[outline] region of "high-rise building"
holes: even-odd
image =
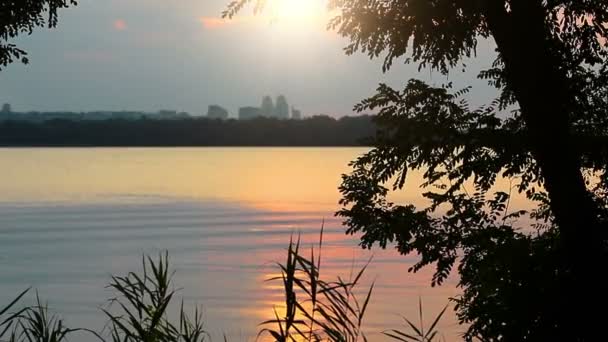
[[[292,107],[291,114],[291,118],[295,120],[300,120],[302,118],[302,114],[301,111],[296,109]]]
[[[239,115],[239,120],[247,120],[262,116],[260,108],[256,107],[240,107],[239,110],[238,117]]]
[[[9,103],[5,103],[2,107],[0,113],[7,114],[11,113],[12,112],[11,105]]]
[[[208,108],[207,117],[211,119],[219,119],[224,120],[228,119],[229,114],[227,110],[222,107],[218,105],[210,105]]]
[[[266,117],[273,117],[274,115],[274,110],[275,110],[272,99],[270,96],[264,96],[262,102],[260,109],[260,115]]]
[[[289,106],[287,102],[286,97],[283,95],[279,95],[276,100],[276,105],[274,113],[275,114],[274,116],[280,119],[288,119],[289,117]]]

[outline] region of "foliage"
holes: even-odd
[[[47,26],[51,28],[56,26],[58,21],[58,10],[69,6],[73,6],[78,3],[74,0],[20,0],[18,1],[0,1],[0,70],[15,60],[19,60],[24,63],[28,63],[27,52],[19,48],[9,41],[21,34],[31,34],[36,27],[40,27]]]
[[[436,270],[431,282],[433,286],[442,284],[457,264],[463,295],[456,299],[460,321],[468,324],[467,338],[482,336],[486,339],[542,339],[571,332],[571,318],[564,314],[563,292],[568,273],[561,262],[565,253],[560,241],[560,236],[543,182],[541,170],[530,150],[526,149],[526,138],[516,118],[501,120],[495,116],[493,107],[470,110],[459,92],[451,93],[449,87],[437,89],[413,79],[403,91],[397,92],[385,86],[379,87],[379,94],[363,102],[357,108],[380,108],[377,123],[386,129],[378,136],[375,148],[352,163],[353,171],[344,177],[341,187],[343,209],[336,213],[344,218],[350,234],[361,233],[361,245],[369,249],[377,242],[382,248],[394,243],[401,254],[418,253],[421,259],[409,269],[415,272],[428,265],[435,265]],[[393,203],[387,199],[389,191],[404,189],[407,175],[412,170],[423,172],[425,182],[421,185],[429,205],[423,208]],[[513,211],[510,206],[512,192],[521,193],[538,207],[530,211]],[[497,189],[498,178],[511,179],[508,189]]]

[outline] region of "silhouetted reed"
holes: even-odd
[[[24,341],[31,342],[59,342],[66,341],[69,334],[78,331],[82,331],[87,329],[71,329],[67,327],[62,319],[58,316],[49,312],[48,305],[41,302],[38,293],[36,293],[36,305],[24,309],[16,318],[18,319],[11,333],[10,342]]]
[[[192,317],[187,314],[182,300],[176,323],[170,319],[168,312],[176,293],[172,282],[174,273],[170,270],[168,254],[164,252],[155,260],[148,256],[143,256],[141,273],[130,272],[125,276],[112,276],[109,287],[115,294],[107,307],[101,309],[109,320],[101,333],[85,329],[69,329],[59,316],[49,313],[48,305],[43,305],[36,293],[36,305],[8,313],[30,289],[25,290],[0,312],[0,342],[64,342],[72,332],[81,331],[89,333],[101,341],[116,342],[204,342],[211,339],[204,326],[200,310],[195,308]],[[374,282],[365,289],[361,298],[357,290],[371,259],[359,269],[353,271],[347,280],[340,276],[330,281],[321,276],[323,236],[322,230],[317,247],[312,246],[306,257],[301,247],[300,238],[290,240],[284,262],[276,263],[281,275],[267,280],[281,283],[285,299],[284,306],[273,308],[274,318],[262,322],[258,337],[268,335],[277,342],[298,341],[315,342],[319,341],[336,342],[368,341],[363,329],[363,322],[374,287]],[[420,302],[420,326],[404,318],[412,333],[395,329],[382,332],[387,336],[400,341],[431,342],[439,335],[436,328],[447,307],[440,312],[428,329],[424,327],[422,319],[422,303]]]
[[[436,329],[437,325],[441,319],[447,308],[447,304],[439,313],[428,328],[425,328],[423,316],[423,311],[422,300],[419,298],[419,325],[417,325],[405,317],[402,317],[409,331],[397,329],[388,330],[383,332],[383,334],[396,340],[406,342],[431,342],[435,340],[439,333]]]
[[[288,247],[286,261],[277,265],[281,271],[281,276],[270,279],[272,281],[281,281],[283,285],[283,291],[285,295],[285,313],[282,318],[274,308],[275,318],[261,323],[264,327],[259,334],[269,334],[277,341],[342,341],[347,342],[368,341],[362,330],[363,321],[373,289],[373,282],[363,298],[358,298],[355,291],[369,263],[361,268],[352,279],[346,280],[340,277],[333,281],[328,281],[321,277],[321,265],[322,231],[315,259],[315,248],[311,247],[309,257],[305,257],[301,250],[300,238],[296,241],[291,240]]]
[[[179,312],[179,318],[177,324],[172,323],[168,316],[168,308],[176,292],[172,288],[173,272],[169,271],[168,253],[160,254],[157,262],[149,257],[144,257],[142,261],[142,274],[131,272],[126,276],[113,276],[109,287],[116,292],[117,296],[110,301],[113,307],[118,308],[117,312],[107,309],[102,309],[109,319],[109,328],[112,342],[204,342],[209,337],[203,326],[202,315],[196,307],[192,318],[185,312],[182,300]]]
[[[13,300],[7,305],[4,308],[0,309],[0,339],[4,340],[5,335],[10,332],[12,340],[14,337],[14,327],[18,322],[19,316],[27,309],[22,309],[16,312],[10,313],[9,312],[17,303],[30,289],[28,288],[22,292]]]

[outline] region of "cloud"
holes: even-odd
[[[206,29],[216,29],[229,24],[229,22],[225,19],[217,17],[200,17],[199,19],[200,21]]]
[[[126,21],[125,21],[122,19],[118,19],[113,22],[113,28],[118,31],[123,31],[127,29],[128,27]]]

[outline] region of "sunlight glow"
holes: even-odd
[[[328,14],[326,1],[322,0],[269,0],[266,4],[267,14],[275,21],[282,23],[286,23],[293,25],[325,24]]]

